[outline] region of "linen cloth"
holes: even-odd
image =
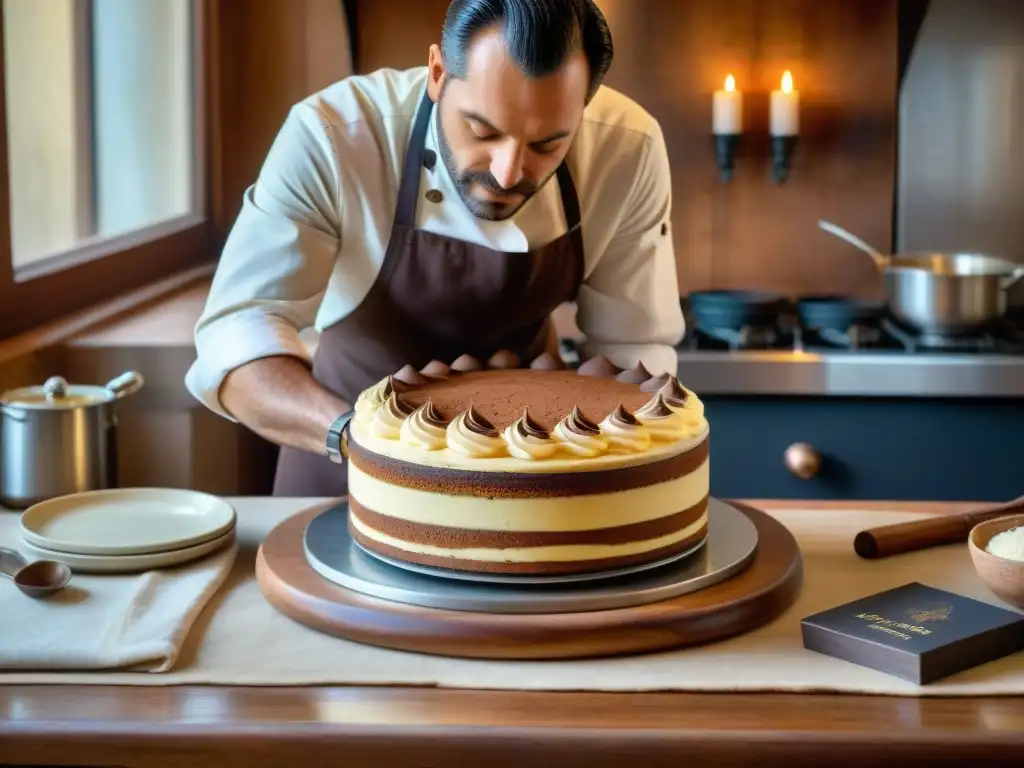
[[[136,672],[163,673],[173,669],[196,619],[231,572],[238,548],[237,541],[196,561],[169,568],[131,574],[73,574],[70,584],[59,592],[44,599],[33,599],[21,593],[10,578],[0,575],[0,683],[8,681],[3,673],[12,670],[93,670],[130,669]],[[29,560],[36,559],[22,552],[18,513],[0,510],[0,546],[20,552]]]

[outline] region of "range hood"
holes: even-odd
[[[930,0],[903,77],[899,106],[899,146],[895,223],[895,246],[897,250],[931,249],[980,251],[1024,263],[1024,2],[1001,0]],[[1011,303],[1024,306],[1024,285],[1018,284],[1011,293]]]

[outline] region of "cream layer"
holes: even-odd
[[[519,548],[446,548],[425,544],[409,542],[386,535],[368,526],[354,514],[350,512],[350,523],[366,538],[407,552],[428,556],[485,562],[576,562],[629,556],[656,550],[684,540],[696,534],[707,522],[707,512],[689,526],[667,535],[650,539],[611,545],[592,544],[578,545],[555,545]]]
[[[693,448],[708,438],[710,428],[701,415],[701,428],[694,436],[671,442],[652,442],[649,448],[633,453],[609,453],[594,457],[577,457],[568,453],[561,447],[549,458],[527,460],[506,455],[494,457],[468,457],[448,448],[430,451],[393,439],[382,438],[369,433],[365,425],[354,420],[350,424],[350,435],[361,446],[380,455],[416,464],[452,469],[488,472],[577,472],[598,471],[653,463],[677,455]]]
[[[608,493],[571,497],[489,498],[443,494],[394,485],[371,476],[349,462],[348,481],[350,495],[366,508],[379,514],[417,523],[478,530],[552,532],[600,529],[643,522],[674,514],[698,504],[708,495],[710,483],[710,457],[692,473],[657,484]]]

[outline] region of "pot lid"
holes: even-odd
[[[63,377],[53,376],[42,385],[30,386],[7,391],[0,395],[0,405],[42,410],[58,410],[71,409],[108,402],[115,399],[116,393],[105,387],[84,385],[70,385]]]

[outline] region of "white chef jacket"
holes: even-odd
[[[227,373],[251,360],[284,354],[310,362],[310,355],[298,332],[312,326],[319,331],[348,316],[367,295],[384,260],[411,126],[426,83],[427,67],[401,71],[387,69],[344,79],[292,106],[255,182],[245,191],[241,210],[224,247],[206,305],[195,331],[197,358],[185,377],[188,390],[202,403],[228,419],[217,394]],[[635,102],[604,86],[587,107],[567,160],[580,200],[585,261],[584,282],[577,297],[577,324],[587,338],[581,350],[585,357],[602,353],[621,368],[641,362],[654,373],[675,372],[678,362],[674,347],[684,334],[670,224],[671,180],[666,146],[658,122]],[[422,168],[416,227],[503,251],[527,251],[564,235],[566,225],[557,181],[554,177],[509,220],[489,221],[474,217],[462,202],[439,154],[434,169]],[[425,146],[438,152],[435,108]],[[441,191],[440,202],[426,200],[427,190]]]

